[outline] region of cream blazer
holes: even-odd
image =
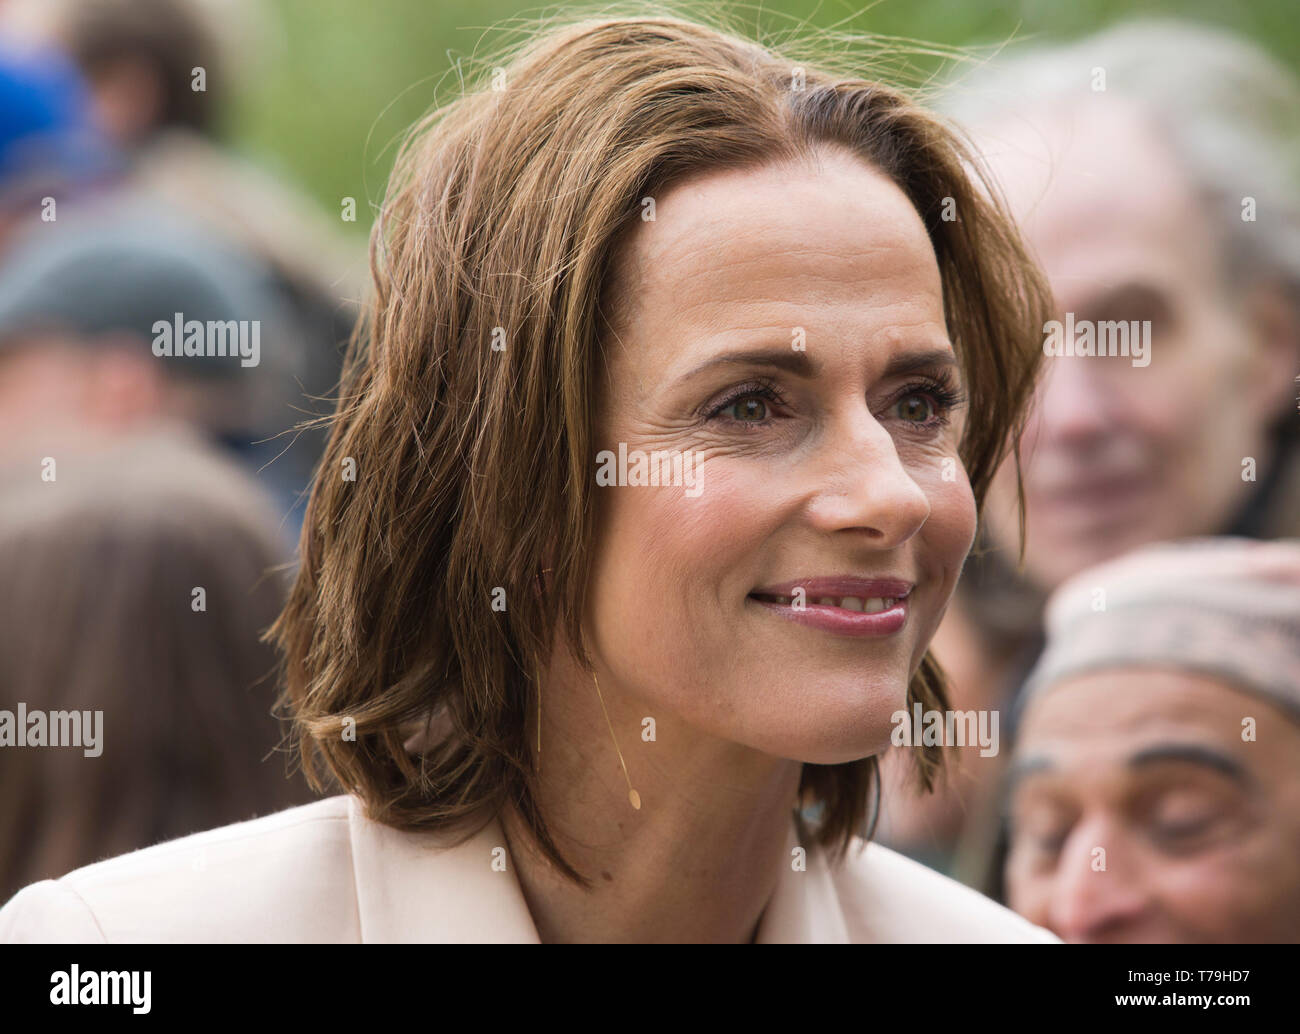
[[[437,835],[405,833],[368,819],[356,797],[343,795],[134,851],[22,889],[0,912],[0,942],[118,943],[133,942],[539,942],[497,820],[458,847],[439,843]],[[786,866],[758,929],[762,943],[933,942],[1057,942],[1056,937],[970,889],[882,846],[869,843],[862,854],[853,846],[842,865],[832,867],[816,846],[807,849],[805,867]],[[789,858],[798,843],[792,818]]]

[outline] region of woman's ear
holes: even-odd
[[[1267,282],[1253,287],[1246,296],[1244,308],[1254,346],[1251,366],[1250,383],[1258,404],[1270,415],[1270,422],[1294,411],[1298,390],[1297,377],[1300,373],[1300,298],[1292,297],[1279,282]]]

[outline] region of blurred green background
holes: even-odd
[[[247,0],[258,14],[254,51],[228,127],[234,145],[301,186],[337,218],[343,196],[357,198],[357,222],[343,227],[365,235],[403,132],[438,99],[446,100],[457,84],[455,64],[495,45],[518,20],[592,10],[588,5],[528,5],[501,0]],[[1300,70],[1300,0],[922,0],[765,0],[757,3],[694,4],[684,10],[725,9],[729,20],[764,38],[788,34],[801,20],[818,27],[923,40],[949,46],[980,46],[1037,38],[1055,40],[1082,34],[1137,13],[1177,15],[1232,28],[1255,40],[1291,67]],[[913,64],[933,71],[940,59],[919,58]]]

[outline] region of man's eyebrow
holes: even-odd
[[[1164,310],[1168,310],[1167,293],[1160,285],[1144,281],[1127,281],[1114,284],[1108,284],[1099,289],[1077,308],[1092,310],[1118,305],[1147,305]]]
[[[1018,759],[1012,762],[1004,777],[1004,794],[1009,798],[1020,783],[1030,776],[1055,770],[1056,766],[1047,756],[1037,755]]]
[[[1145,748],[1130,756],[1127,762],[1128,768],[1140,768],[1167,762],[1180,762],[1200,765],[1216,771],[1245,786],[1252,785],[1254,781],[1242,764],[1230,756],[1210,747],[1198,744],[1168,743]]]
[[[809,378],[816,376],[820,369],[819,364],[805,351],[797,351],[787,346],[729,352],[713,356],[696,365],[680,378],[679,383],[689,380],[704,371],[718,365],[733,365],[768,366],[786,370],[802,377]],[[959,365],[954,353],[948,349],[938,348],[901,353],[891,358],[883,373],[884,377],[894,377],[942,366],[955,367]]]

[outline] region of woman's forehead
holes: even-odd
[[[904,325],[918,328],[923,336],[945,341],[941,282],[934,254],[920,217],[897,187],[863,164],[860,175],[824,181],[797,178],[781,184],[763,170],[752,191],[746,179],[731,172],[713,182],[696,180],[680,198],[671,195],[658,207],[655,221],[639,227],[629,245],[634,254],[622,267],[620,338],[653,340],[662,359],[709,336],[722,348],[738,336],[789,339],[794,328],[806,328],[821,343],[858,340]]]

